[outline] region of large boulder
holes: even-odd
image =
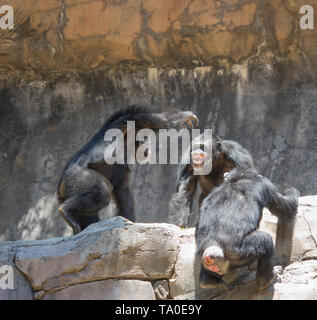
[[[17,249],[15,261],[16,266],[26,277],[35,291],[54,291],[78,284],[109,279],[134,279],[148,281],[171,278],[180,244],[178,238],[179,230],[176,226],[160,224],[134,224],[123,218],[117,217],[90,226],[78,235],[67,238],[57,239],[31,246]]]

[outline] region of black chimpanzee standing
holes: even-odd
[[[262,214],[263,207],[266,207],[283,222],[280,226],[287,228],[287,224],[293,221],[297,211],[299,192],[294,188],[286,189],[285,195],[281,195],[273,184],[266,178],[262,176],[253,168],[245,166],[238,166],[225,175],[224,182],[212,190],[202,203],[199,221],[196,229],[197,253],[201,260],[200,285],[205,288],[209,288],[222,282],[222,276],[226,274],[231,270],[240,266],[251,264],[257,260],[257,274],[256,278],[257,290],[262,290],[268,287],[273,281],[273,264],[272,259],[274,252],[274,245],[270,235],[258,230]]]
[[[134,121],[136,131],[145,128],[154,130],[175,128],[179,129],[187,124],[192,127],[192,120],[198,124],[198,118],[191,112],[178,111],[158,114],[151,112],[145,108],[132,106],[116,113],[108,119],[102,127],[90,140],[87,144],[83,147],[70,159],[62,173],[57,189],[58,199],[60,204],[59,211],[64,220],[72,227],[74,234],[78,233],[90,224],[99,221],[98,211],[107,205],[112,197],[116,203],[118,208],[118,214],[133,221],[135,220],[133,201],[129,182],[130,170],[126,162],[122,164],[115,163],[109,164],[105,162],[105,155],[113,153],[115,142],[105,141],[104,137],[107,130],[114,129],[120,129],[124,135],[124,149],[127,150],[127,139],[126,135],[127,127],[127,121]],[[134,141],[136,150],[140,143]]]

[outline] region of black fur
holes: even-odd
[[[125,164],[117,164],[109,165],[104,160],[105,154],[112,154],[114,142],[104,141],[104,137],[107,130],[117,128],[124,132],[128,121],[135,121],[135,127],[136,131],[140,129],[147,128],[155,130],[162,128],[178,128],[192,120],[199,121],[190,111],[184,112],[180,111],[159,114],[151,113],[147,108],[136,106],[132,106],[118,112],[111,116],[96,134],[92,137],[88,143],[84,146],[70,159],[62,173],[57,189],[57,193],[60,206],[59,210],[61,215],[68,224],[72,227],[75,234],[79,232],[90,224],[98,221],[98,211],[109,204],[111,197],[117,205],[119,215],[123,216],[135,222],[134,207],[132,193],[130,189],[130,168]],[[127,139],[125,134],[125,149],[126,150]]]
[[[202,191],[199,200],[199,209],[202,202],[214,187],[219,186],[223,181],[225,173],[237,166],[253,167],[253,160],[249,152],[236,142],[229,140],[221,140],[218,136],[213,136],[212,141],[207,140],[204,144],[212,144],[212,155],[207,155],[212,157],[212,169],[210,174],[205,176],[193,175],[193,164],[183,164],[189,162],[188,159],[191,155],[191,150],[188,150],[185,155],[183,160],[178,169],[177,176],[177,191],[172,197],[169,206],[169,221],[182,227],[188,227],[188,220],[192,210],[192,204],[197,185],[198,183]],[[200,136],[200,141],[203,142],[203,135]],[[202,150],[204,147],[202,144],[201,146]]]
[[[223,261],[229,261],[229,270],[242,265],[248,265],[258,260],[257,275],[257,285],[258,289],[262,289],[268,286],[272,280],[273,274],[273,264],[272,259],[274,251],[274,247],[272,239],[270,235],[264,232],[257,231],[262,217],[262,211],[264,207],[268,207],[272,213],[276,215],[283,220],[285,224],[292,222],[297,210],[299,192],[293,188],[288,190],[284,196],[277,192],[276,187],[266,178],[262,176],[253,168],[242,166],[237,166],[226,176],[224,181],[221,185],[214,188],[204,200],[201,207],[199,221],[196,229],[197,251],[199,257],[202,258],[206,249],[212,247],[217,247],[221,248],[224,257]],[[212,272],[202,264],[200,279],[203,283],[208,276],[209,278],[213,276]],[[219,279],[219,275],[215,274],[213,279]]]

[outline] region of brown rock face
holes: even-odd
[[[316,2],[312,0],[302,1],[289,1],[275,0],[269,1],[251,0],[221,1],[191,0],[180,1],[174,0],[142,0],[112,1],[95,0],[91,1],[79,0],[23,1],[9,0],[5,3],[13,6],[15,15],[14,30],[0,30],[0,49],[1,55],[0,66],[12,69],[27,71],[30,77],[40,74],[46,74],[53,71],[74,68],[81,70],[90,70],[103,65],[123,64],[128,61],[139,64],[150,63],[160,66],[176,67],[191,66],[193,59],[204,65],[219,63],[219,56],[233,63],[239,63],[244,60],[251,54],[255,54],[263,43],[269,46],[275,55],[287,56],[297,66],[316,67],[316,55],[317,39],[315,30],[300,30],[299,25],[299,10],[302,4],[311,5],[316,9]]]

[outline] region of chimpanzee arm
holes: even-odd
[[[156,113],[146,113],[142,114],[142,113],[135,115],[130,120],[135,120],[135,125],[137,129],[141,129],[146,128],[154,130],[161,129],[169,129],[174,128],[178,130],[185,127],[185,123],[190,127],[188,128],[193,128],[199,124],[199,121],[196,115],[195,115],[190,111],[170,111],[172,112]]]
[[[169,204],[169,222],[177,225],[181,227],[188,227],[188,220],[192,209],[192,205],[193,199],[195,193],[197,182],[197,176],[193,175],[191,165],[187,165],[182,171],[180,177],[178,175],[177,192],[173,194]]]
[[[295,218],[297,212],[298,202],[298,198],[300,194],[298,190],[294,188],[292,188],[285,190],[284,195],[278,193],[276,187],[267,179],[265,179],[265,197],[266,202],[265,206],[270,210],[270,212],[278,217],[278,222],[277,226],[275,247],[276,251],[276,256],[282,260],[277,263],[288,264],[290,261],[292,250],[292,241],[294,228]]]
[[[285,190],[284,195],[280,194],[277,190],[275,186],[267,179],[263,177],[264,189],[264,194],[263,192],[264,200],[264,206],[268,208],[272,214],[283,220],[288,221],[292,220],[295,216],[297,212],[298,202],[298,198],[300,194],[298,190],[294,188],[290,188]]]

